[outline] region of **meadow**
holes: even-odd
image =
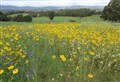
[[[100,20],[100,15],[92,15],[94,16],[83,17],[79,18],[81,17],[76,17],[62,16],[55,16],[55,17],[52,21],[53,23],[68,22],[72,22],[70,21],[82,23],[83,25],[96,24],[98,23],[99,25],[101,23],[103,25],[108,25],[119,26],[120,24],[120,23],[117,23],[105,21],[101,19]],[[16,24],[19,25],[23,24],[21,25],[34,24],[38,24],[51,23],[50,19],[47,17],[37,17],[33,18],[33,21],[29,23],[30,22],[26,23],[28,22],[15,22],[11,21],[7,22],[0,22],[0,26],[3,26],[14,25]],[[19,14],[13,14],[15,15],[9,15],[11,16],[15,16]],[[27,14],[22,14],[25,15]]]
[[[35,18],[34,17],[33,22],[29,23],[21,22],[22,23],[16,22],[1,22],[0,29],[0,59],[1,57],[0,64],[0,82],[119,82],[120,80],[120,28],[120,24],[118,23],[113,23],[101,20],[98,15],[94,16],[91,16],[83,18],[75,17],[55,17],[55,18],[52,22],[52,23],[45,17],[41,17]],[[68,20],[74,20],[77,22],[71,22]]]

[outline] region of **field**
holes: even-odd
[[[0,82],[120,82],[120,28],[120,24],[118,23],[113,23],[101,20],[98,15],[94,16],[91,16],[83,18],[75,17],[55,17],[55,19],[51,23],[49,19],[45,17],[41,17],[35,18],[34,17],[33,22],[29,23],[21,22],[22,23],[16,22],[1,22],[0,29],[0,34],[1,32],[0,39]],[[70,20],[74,20],[77,22],[70,22]]]
[[[83,23],[84,25],[93,24],[99,23],[100,25],[100,23],[104,25],[109,25],[107,24],[111,25],[118,26],[120,25],[120,23],[115,23],[104,21],[102,19],[101,20],[99,15],[93,15],[95,16],[82,17],[84,18],[76,17],[70,17],[60,16],[56,16],[52,22],[54,23],[65,22],[71,22],[71,20],[74,20],[76,22]],[[51,22],[48,17],[37,17],[32,19],[34,20],[30,23],[22,22],[12,22],[14,21],[8,22],[0,22],[0,23],[1,26],[14,25],[12,24],[16,25],[15,24],[19,25],[24,24],[24,25],[29,24],[37,24],[35,23],[39,24],[37,23],[41,24],[42,22],[42,24],[46,23],[50,23]],[[17,15],[15,14],[16,15],[11,15],[13,16]]]

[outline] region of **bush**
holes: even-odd
[[[70,19],[69,22],[77,22],[74,20]]]
[[[21,14],[16,16],[13,18],[13,21],[20,22],[31,22],[32,21],[32,17],[30,15],[24,16]]]
[[[32,21],[32,17],[28,15],[26,16],[24,16],[24,22],[31,22]]]
[[[1,11],[0,14],[0,21],[10,21],[10,20],[9,16],[8,18],[6,14],[5,16]]]
[[[5,15],[0,15],[0,21],[10,21],[10,18]]]
[[[24,16],[22,14],[18,14],[20,15],[15,16],[13,20],[14,21],[19,22],[23,22],[24,20]]]
[[[1,13],[0,11],[0,15],[3,15],[2,11]]]

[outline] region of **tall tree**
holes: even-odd
[[[50,11],[48,14],[49,19],[52,20],[53,20],[55,15],[53,11]]]
[[[111,0],[109,4],[106,6],[105,7],[102,13],[101,18],[103,18],[105,20],[111,21],[115,21],[120,22],[120,0]]]
[[[109,4],[105,7],[102,13],[101,18],[103,18],[105,20],[111,21],[115,21],[120,22],[120,0],[111,0]]]

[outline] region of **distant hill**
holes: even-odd
[[[51,6],[41,7],[37,7],[25,6],[21,7],[8,5],[0,5],[1,6],[1,10],[10,10],[8,11],[13,10],[29,10],[27,11],[32,10],[51,10],[64,9],[75,9],[84,8],[97,9],[103,9],[105,7],[103,6],[75,6],[61,7]]]

